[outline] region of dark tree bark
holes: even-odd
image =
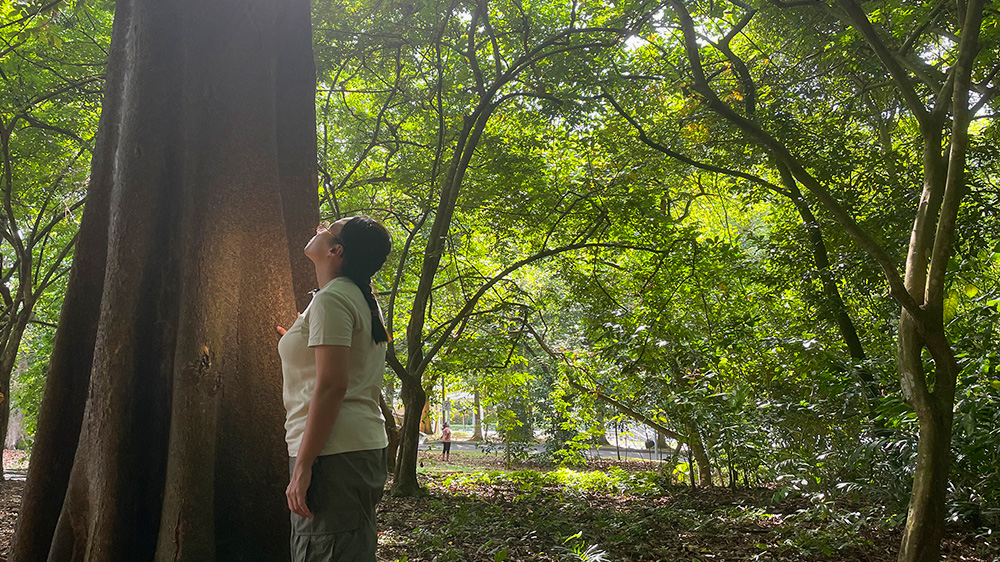
[[[117,3],[105,98],[94,159],[91,189],[53,353],[36,444],[11,557],[13,561],[287,560],[288,517],[283,495],[287,477],[280,375],[273,328],[291,320],[314,283],[301,250],[318,218],[315,166],[314,86],[308,2],[297,0],[154,0],[121,0]]]
[[[393,491],[395,495],[410,496],[421,494],[422,490],[416,478],[418,438],[421,419],[420,415],[427,400],[426,393],[420,384],[408,384],[404,378],[402,383],[401,396],[406,407],[402,425],[400,429],[401,437],[397,457]]]
[[[380,397],[380,409],[385,420],[385,427],[388,439],[387,456],[387,470],[391,473],[395,473],[396,458],[400,440],[399,435],[399,431],[396,425],[395,417],[393,409],[386,403],[384,393]]]

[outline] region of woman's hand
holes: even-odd
[[[277,326],[276,327],[276,331],[280,337],[286,334],[287,330],[287,329],[279,325]],[[297,317],[298,316],[302,316],[302,313],[298,313]]]
[[[312,472],[312,467],[300,468],[300,464],[296,462],[291,480],[286,490],[286,498],[290,511],[302,517],[309,518],[313,518],[314,516],[307,506],[307,493],[311,482]]]

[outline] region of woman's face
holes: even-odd
[[[344,218],[329,225],[323,223],[318,227],[315,235],[307,244],[304,249],[306,256],[316,263],[319,260],[324,260],[341,255],[339,236],[344,225],[350,219]]]

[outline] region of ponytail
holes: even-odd
[[[379,307],[373,292],[371,278],[382,266],[391,250],[392,243],[390,234],[381,223],[367,216],[360,215],[352,218],[342,227],[339,237],[344,250],[344,260],[341,273],[353,282],[361,291],[369,307],[371,315],[371,333],[376,344],[388,342],[389,338]]]
[[[371,315],[371,334],[376,344],[387,342],[389,339],[387,331],[383,321],[379,306],[373,292],[370,278],[364,279],[359,279],[357,275],[352,275],[353,272],[348,271],[344,271],[344,275],[354,283],[359,288],[369,307]]]

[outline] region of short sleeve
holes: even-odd
[[[351,346],[353,332],[358,320],[354,308],[348,296],[336,291],[328,290],[317,293],[309,307],[306,316],[309,331],[308,346],[329,345],[336,345]]]

